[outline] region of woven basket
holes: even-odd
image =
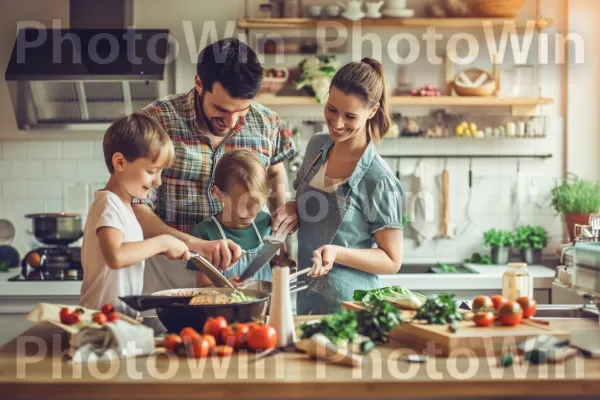
[[[276,95],[283,89],[287,82],[289,77],[289,71],[284,68],[279,68],[276,70],[283,72],[283,77],[279,78],[271,77],[264,77],[261,84],[258,94],[263,95]]]
[[[476,68],[472,68],[463,72],[467,77],[473,81],[477,79],[482,74],[486,74],[486,81],[481,86],[473,88],[459,85],[457,82],[459,74],[456,76],[453,85],[454,89],[457,95],[461,96],[482,97],[487,97],[492,96],[495,94],[497,87],[497,82],[489,72]]]
[[[475,0],[474,5],[476,10],[481,16],[486,17],[513,18],[517,16],[525,4],[526,0]]]

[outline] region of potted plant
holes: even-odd
[[[514,235],[510,232],[501,230],[491,229],[484,233],[484,244],[491,248],[490,257],[493,264],[500,265],[504,265],[508,263],[510,254],[510,248],[514,241]]]
[[[579,178],[573,174],[569,174],[567,178],[553,188],[551,193],[552,197],[552,206],[559,214],[563,215],[566,222],[569,235],[571,241],[575,239],[574,228],[576,224],[584,225],[588,225],[590,213],[597,213],[600,209],[600,182],[596,181],[590,181]]]
[[[531,265],[538,265],[541,263],[542,251],[548,244],[548,235],[546,230],[540,226],[523,225],[518,227],[515,233],[514,240],[514,244],[520,251],[521,257],[524,262]]]
[[[302,61],[299,65],[301,72],[296,81],[296,90],[304,89],[320,103],[324,103],[330,87],[332,79],[339,67],[335,55],[316,55]]]

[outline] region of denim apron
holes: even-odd
[[[239,275],[243,272],[258,254],[264,245],[263,238],[253,220],[252,225],[259,240],[259,245],[254,249],[247,250],[237,262],[229,269],[223,272],[224,276],[229,279],[234,276]],[[272,281],[272,272],[270,266],[268,265],[264,267],[251,278],[253,280],[265,280]],[[227,238],[221,224],[215,216],[210,217],[216,225],[223,239],[227,239]]]
[[[323,155],[322,149],[302,179],[297,190],[296,199],[299,218],[298,241],[298,270],[311,267],[313,251],[322,246],[334,243],[339,228],[348,210],[350,203],[348,199],[351,189],[349,184],[341,184],[334,193],[328,193],[313,187],[309,183],[325,162],[319,162]],[[358,270],[335,263],[327,275],[317,278],[305,277],[308,289],[298,292],[297,303],[297,314],[302,315],[310,314],[321,315],[340,311],[342,301],[352,300],[354,289],[372,289],[380,287],[377,275]]]

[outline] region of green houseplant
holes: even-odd
[[[575,239],[574,228],[576,224],[587,225],[589,221],[589,214],[600,211],[600,182],[596,181],[590,181],[582,179],[573,174],[569,174],[562,182],[556,184],[551,193],[552,197],[552,205],[556,212],[564,216],[571,241]]]
[[[484,232],[484,244],[491,248],[490,257],[493,264],[503,265],[508,263],[510,254],[510,249],[514,241],[514,237],[512,233],[507,231],[492,229]]]
[[[296,81],[296,90],[304,89],[320,103],[324,103],[331,84],[332,79],[339,67],[337,60],[335,55],[316,55],[303,60],[299,65],[301,72]]]
[[[548,244],[548,233],[542,226],[536,226],[525,225],[517,227],[514,239],[514,244],[520,251],[522,260],[528,264],[532,265],[541,263],[542,251]]]

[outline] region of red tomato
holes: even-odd
[[[258,351],[259,350],[266,350],[275,347],[277,339],[277,334],[274,328],[268,325],[259,325],[255,324],[249,328],[247,337],[248,347],[252,350]]]
[[[525,318],[529,318],[535,315],[535,314],[537,310],[537,302],[532,298],[530,298],[526,296],[522,296],[516,300],[517,302],[521,307],[523,311],[523,317]]]
[[[106,314],[108,322],[113,322],[119,319],[119,315],[117,313],[113,312],[108,312],[110,313]]]
[[[512,326],[516,326],[522,321],[523,311],[518,302],[509,301],[502,306],[498,312],[498,319],[502,324]]]
[[[494,305],[494,304],[490,298],[486,296],[478,296],[473,300],[472,305],[471,307],[474,312],[481,310],[493,309]]]
[[[215,318],[209,318],[205,323],[203,329],[203,333],[211,335],[215,338],[220,338],[220,331],[228,326],[227,322],[224,317],[220,316]]]
[[[229,326],[221,331],[221,341],[226,345],[234,347],[234,349],[241,349],[246,348],[247,344],[247,335],[250,327],[246,324],[240,323],[236,323]]]
[[[216,347],[216,340],[214,336],[209,334],[207,334],[203,335],[203,337],[209,344],[209,348],[212,349]]]
[[[163,347],[168,350],[175,351],[178,345],[179,346],[182,342],[182,337],[176,334],[169,334],[164,338],[163,343]]]
[[[103,312],[98,312],[93,315],[93,320],[94,322],[100,324],[98,325],[103,325],[106,321],[107,323],[107,318],[106,314],[102,313]]]
[[[101,310],[102,312],[103,313],[107,315],[115,310],[111,304],[105,304],[105,306],[104,304]]]
[[[74,325],[79,323],[81,322],[80,315],[79,313],[72,313],[70,319],[70,325]]]
[[[492,303],[493,301],[494,308],[497,312],[508,300],[507,299],[500,295],[495,295],[491,297]]]
[[[210,348],[209,343],[203,337],[199,335],[194,335],[181,337],[184,345],[185,345],[186,352],[188,357],[199,358],[205,357],[209,354]]]
[[[67,307],[62,307],[64,308],[61,308],[59,315],[61,323],[70,325],[71,318],[72,314],[71,310]]]
[[[477,312],[473,317],[472,319],[474,323],[478,326],[486,327],[492,325],[495,319],[495,314],[489,311],[480,311],[482,312]]]
[[[231,356],[234,350],[233,347],[228,346],[224,345],[219,345],[221,346],[216,346],[215,350],[215,354],[220,357]]]
[[[200,336],[198,332],[194,329],[190,327],[186,327],[181,330],[180,335],[183,339],[185,337]]]

